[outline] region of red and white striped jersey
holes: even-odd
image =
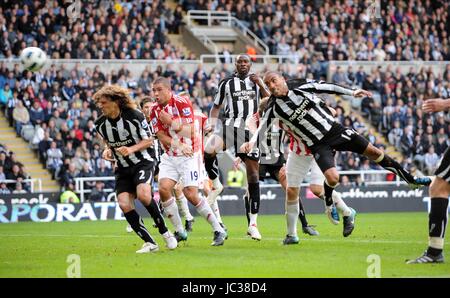
[[[190,138],[178,134],[170,127],[160,121],[159,116],[160,112],[163,110],[172,116],[172,121],[181,121],[182,124],[194,124],[194,114],[192,104],[187,96],[180,96],[173,94],[168,103],[164,107],[158,104],[152,109],[150,119],[151,117],[151,124],[155,133],[162,131],[174,140],[179,140],[181,143],[189,145],[194,150],[195,137],[193,128]],[[164,151],[170,156],[183,156],[181,150],[165,146],[163,143]]]
[[[311,151],[310,150],[302,140],[302,139],[292,132],[288,126],[284,125],[282,121],[278,121],[277,123],[281,129],[285,131],[288,135],[290,140],[289,146],[290,152],[294,152],[293,153],[301,156],[310,155],[311,155]],[[259,113],[255,113],[252,117],[252,121],[256,122],[257,127],[259,124],[260,118]],[[279,145],[281,146],[281,141]]]
[[[310,150],[300,137],[299,137],[294,133],[285,125],[284,125],[282,121],[279,121],[279,124],[282,129],[288,133],[290,141],[289,146],[289,151],[300,156],[312,155]]]

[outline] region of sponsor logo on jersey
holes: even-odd
[[[191,111],[190,108],[183,108],[183,110],[182,111],[184,116],[190,116],[191,115]]]
[[[121,133],[122,137],[126,138],[130,135],[128,131],[126,130],[122,130]]]

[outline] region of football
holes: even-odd
[[[27,47],[22,51],[20,55],[20,59],[21,63],[25,69],[33,72],[38,71],[44,66],[47,60],[47,56],[45,52],[41,49],[36,47]]]

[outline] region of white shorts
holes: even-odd
[[[161,157],[161,161],[159,165],[159,170],[158,181],[164,178],[168,178],[177,182],[181,180],[183,181],[184,187],[191,186],[198,187],[201,178],[201,174],[199,170],[200,167],[199,162],[199,158],[195,155],[191,157],[181,156],[176,157],[167,155],[165,152]]]
[[[207,174],[206,172],[205,165],[203,162],[203,158],[201,154],[199,154],[199,158],[200,160],[199,165],[200,163],[200,168],[199,173],[200,171],[199,189],[203,190],[205,182],[209,179]]]
[[[299,187],[304,180],[308,172],[311,170],[310,184],[323,185],[325,178],[319,167],[314,159],[312,155],[306,156],[300,156],[291,152],[289,153],[286,165],[287,187]]]

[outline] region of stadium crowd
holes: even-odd
[[[28,46],[40,47],[53,59],[73,58],[88,59],[160,59],[164,60],[189,59],[194,57],[184,57],[180,50],[169,42],[166,33],[178,33],[182,18],[181,7],[175,10],[169,9],[165,1],[146,1],[124,2],[113,7],[114,1],[81,1],[79,19],[70,17],[62,1],[35,1],[27,0],[21,1],[19,6],[18,1],[3,1],[0,10],[0,58],[18,57],[22,49]]]
[[[25,167],[17,158],[16,154],[8,149],[7,145],[0,144],[0,194],[20,193],[24,193],[30,191],[30,183],[23,181],[30,178],[26,172]]]
[[[333,1],[329,0],[297,1],[282,0],[276,1],[258,0],[242,1],[213,0],[183,0],[182,5],[185,10],[195,9],[204,10],[229,11],[268,45],[271,54],[288,55],[290,62],[311,63],[313,59],[320,61],[341,60],[355,60],[386,61],[390,60],[405,61],[417,60],[432,61],[450,60],[450,48],[448,32],[450,31],[450,7],[448,1],[443,0],[375,1],[381,5],[378,10],[375,4],[370,13],[368,8],[374,1]]]
[[[443,72],[438,72],[432,68],[422,67],[418,69],[411,67],[407,74],[402,74],[399,68],[394,69],[390,64],[384,70],[380,67],[374,67],[367,73],[361,66],[357,71],[350,66],[346,71],[338,67],[332,78],[334,83],[358,86],[371,91],[376,95],[372,98],[365,98],[359,102],[354,100],[353,105],[360,110],[362,115],[370,120],[371,124],[387,138],[389,142],[404,154],[406,163],[417,166],[425,174],[430,175],[434,172],[443,153],[450,144],[450,118],[448,113],[425,114],[421,108],[423,102],[428,99],[437,97],[450,98],[450,64],[448,64]]]

